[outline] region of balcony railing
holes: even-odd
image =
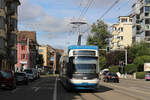
[[[150,25],[145,25],[145,30],[150,30]]]

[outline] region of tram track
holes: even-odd
[[[105,100],[105,99],[94,93],[91,94],[93,95],[99,99],[100,100]]]
[[[138,91],[134,90],[136,91],[132,90],[132,92],[129,88],[127,91],[127,88],[119,87],[115,85],[110,84],[106,85],[112,88],[114,88],[114,92],[127,96],[137,100],[145,100],[146,97],[142,94],[140,94],[140,91]],[[147,100],[147,99],[146,98],[146,100]]]

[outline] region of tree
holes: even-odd
[[[99,58],[99,65],[100,69],[104,69],[106,66],[107,61],[105,57],[101,56]]]
[[[134,59],[134,63],[137,67],[137,71],[140,72],[144,71],[144,63],[146,63],[150,62],[150,56],[140,56]]]
[[[140,56],[149,55],[150,55],[150,49],[147,43],[143,42],[142,42],[138,44],[134,44],[129,48],[128,49],[128,63],[133,63],[134,59]]]
[[[128,74],[132,74],[137,71],[137,66],[134,64],[127,64],[129,65],[125,66],[125,70]]]
[[[108,41],[106,41],[106,40],[110,34],[108,30],[108,28],[107,24],[103,23],[105,22],[101,20],[97,20],[97,22],[92,25],[92,27],[91,31],[93,34],[94,35],[89,35],[87,39],[87,45],[96,45],[100,47],[98,48],[106,48],[107,44],[108,46]]]

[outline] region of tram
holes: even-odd
[[[60,64],[60,79],[63,84],[66,88],[70,90],[75,89],[96,89],[99,83],[99,74],[98,76],[99,70],[99,62],[98,58],[99,56],[98,51],[98,47],[96,46],[81,46],[75,45],[73,46],[69,46],[66,51],[65,51],[63,56],[61,56],[59,64]]]

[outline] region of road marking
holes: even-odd
[[[15,90],[11,91],[11,93],[15,93],[18,89],[13,89]]]
[[[57,100],[57,78],[56,76],[55,85],[53,96],[53,100]]]
[[[31,88],[35,90],[33,91],[36,92],[41,88],[39,87],[35,87]]]

